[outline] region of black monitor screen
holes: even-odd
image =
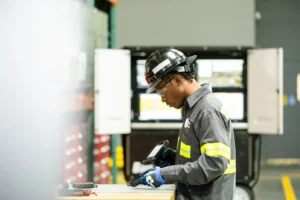
[[[170,107],[161,101],[161,97],[159,95],[155,94],[139,94],[139,106],[140,110],[139,115],[139,120],[141,121],[154,120],[181,120],[182,118],[182,110],[173,108]]]
[[[145,79],[145,64],[146,60],[137,60],[136,62],[137,78],[137,87],[140,88],[147,88],[147,83]]]
[[[225,106],[232,120],[243,120],[244,118],[244,94],[242,93],[231,93],[221,92],[217,92],[213,94],[215,94],[217,98],[219,98]]]
[[[242,77],[244,60],[242,59],[199,59],[196,61],[197,65],[198,82],[201,84],[206,82],[210,82],[213,88],[214,87],[243,87],[243,79]]]

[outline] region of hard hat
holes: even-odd
[[[165,76],[171,72],[179,73],[186,72],[190,72],[195,73],[195,67],[192,65],[195,61],[197,57],[196,55],[190,56],[191,57],[186,57],[181,51],[174,49],[170,49],[158,50],[152,53],[147,59],[145,65],[146,69],[145,76],[146,81],[148,84],[148,88],[146,92],[146,93],[150,93],[154,91],[156,86]]]

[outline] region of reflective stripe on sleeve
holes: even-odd
[[[180,142],[180,155],[187,158],[191,158],[191,153],[190,155],[191,147],[191,146],[186,144],[182,142]]]
[[[224,174],[231,174],[236,172],[236,160],[230,160],[230,162]]]
[[[209,156],[217,157],[218,156],[222,156],[229,160],[230,160],[231,154],[230,147],[227,146],[221,143],[209,143],[202,145],[200,149],[201,153],[201,154],[205,154]]]
[[[180,139],[180,137],[178,137],[176,149],[177,151],[179,147],[178,147]]]

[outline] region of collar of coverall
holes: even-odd
[[[190,108],[194,106],[194,104],[204,96],[207,94],[212,92],[212,89],[211,84],[207,83],[201,84],[201,87],[192,94],[186,99],[186,102]]]

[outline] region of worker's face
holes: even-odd
[[[183,88],[181,86],[181,77],[178,75],[174,75],[165,79],[158,84],[155,88],[157,93],[161,96],[162,100],[162,102],[164,102],[171,107],[178,109],[182,107],[184,100],[183,92]]]

